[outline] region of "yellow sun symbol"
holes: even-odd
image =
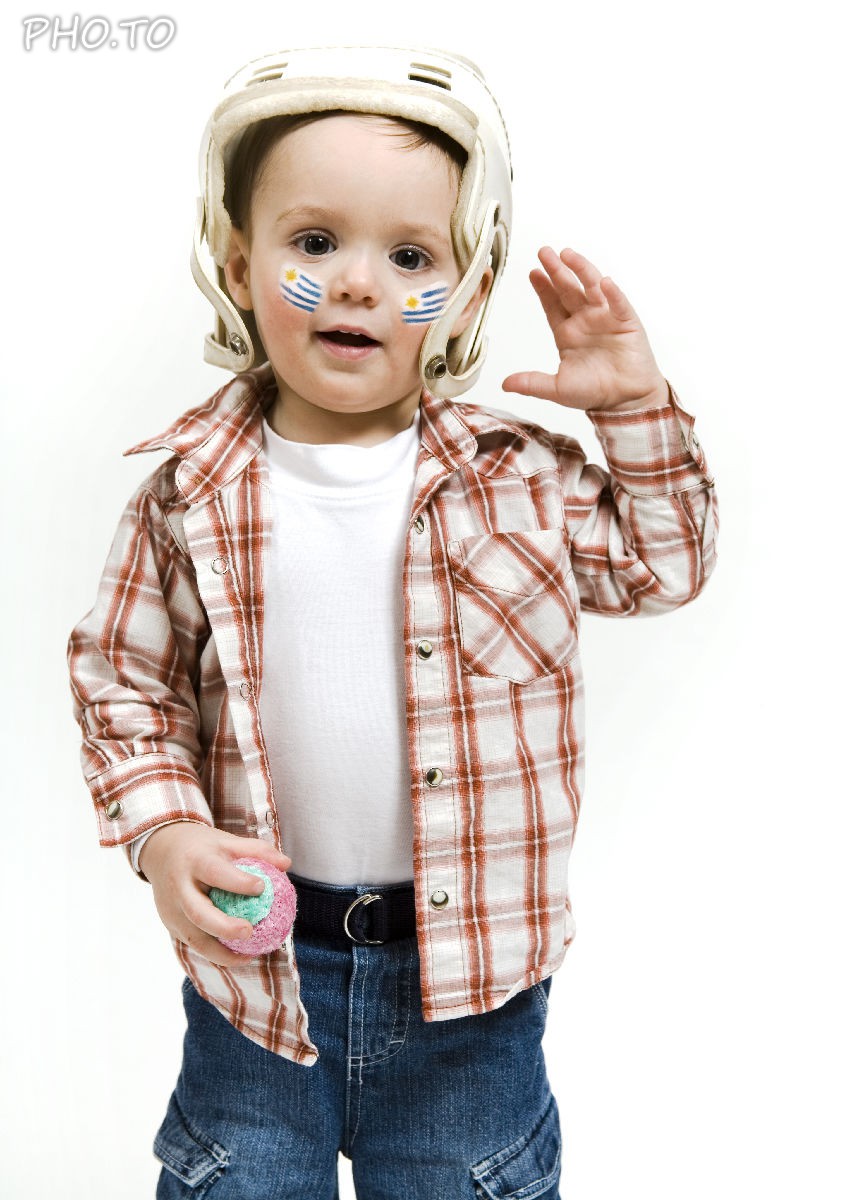
[[[413,309],[417,308],[419,302],[417,298],[413,296],[410,296],[405,303],[409,309]]]
[[[288,282],[293,282],[298,278],[298,273],[295,269],[291,268],[285,271],[285,277]]]

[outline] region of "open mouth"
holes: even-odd
[[[381,343],[363,333],[356,333],[340,330],[320,331],[319,338],[342,346],[361,347],[374,346]]]

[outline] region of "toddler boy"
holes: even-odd
[[[154,1146],[163,1166],[158,1196],[215,1180],[218,1196],[333,1196],[337,1150],[352,1156],[359,1196],[499,1196],[540,1183],[536,1196],[558,1197],[561,1137],[540,1051],[550,981],[574,934],[566,877],[583,784],[583,688],[578,649],[579,609],[619,615],[667,611],[696,597],[714,564],[716,496],[688,416],[660,372],[638,318],[619,287],[574,250],[543,249],[531,280],[560,351],[557,374],[513,373],[503,388],[588,412],[610,469],[588,464],[577,441],[500,410],[455,401],[481,370],[485,323],[512,228],[509,150],[498,109],[472,63],[433,51],[345,48],[292,52],[254,62],[233,80],[205,135],[194,275],[218,313],[206,356],[237,373],[218,393],[130,452],[168,448],[172,456],[140,485],[122,516],[95,606],[70,635],[69,660],[84,762],[104,845],[123,845],[152,894],[184,970],[188,1027],[182,1074]],[[243,855],[290,870],[299,900],[295,929],[275,953],[248,959],[220,943],[252,932],[248,922],[222,914],[207,897],[212,886],[252,895],[264,884],[233,865]],[[201,261],[203,239],[214,257],[213,273]]]

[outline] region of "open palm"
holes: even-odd
[[[504,380],[502,389],[553,401],[567,407],[582,409],[634,409],[663,406],[668,401],[668,387],[656,363],[643,326],[623,292],[609,277],[603,277],[594,265],[577,252],[565,248],[559,256],[551,247],[543,247],[538,254],[544,270],[535,269],[529,275],[551,329],[561,358],[556,375],[532,371],[512,374]]]

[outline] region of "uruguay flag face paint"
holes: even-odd
[[[439,283],[427,289],[408,293],[403,301],[401,312],[402,319],[406,324],[417,323],[426,323],[434,320],[441,315],[449,290],[447,284]]]
[[[281,269],[279,276],[279,287],[283,299],[297,308],[310,313],[314,312],[322,296],[322,288],[319,283],[297,268],[284,265]]]

